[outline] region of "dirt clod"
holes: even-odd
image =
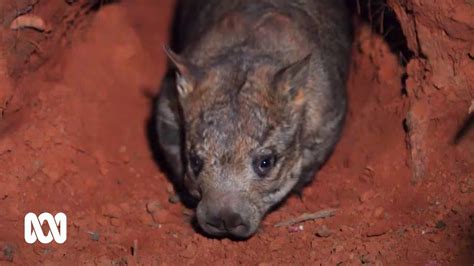
[[[197,248],[195,244],[188,244],[185,249],[179,254],[185,258],[192,258],[196,255],[197,251]]]
[[[388,229],[387,225],[383,223],[379,223],[369,227],[366,234],[367,237],[376,237],[381,236],[387,233]]]
[[[321,227],[317,229],[316,234],[318,237],[322,237],[324,238],[328,237],[332,235],[332,231],[328,229],[324,224],[322,227],[321,225]]]
[[[371,190],[367,191],[360,195],[359,200],[362,203],[364,203],[371,199],[375,194],[375,192]]]
[[[379,207],[375,209],[373,214],[375,218],[381,218],[383,216],[384,212],[385,211],[383,207]]]
[[[152,214],[156,212],[161,209],[162,209],[162,205],[160,201],[156,200],[152,201],[151,201],[146,204],[146,208],[147,212],[148,212]]]
[[[122,210],[118,206],[111,204],[106,204],[108,205],[104,206],[102,212],[104,216],[112,218],[118,218],[122,216]]]

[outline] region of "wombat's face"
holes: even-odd
[[[200,200],[197,210],[197,219],[203,230],[212,235],[230,235],[241,238],[249,237],[256,231],[265,213],[288,194],[297,182],[301,171],[301,155],[299,143],[299,137],[304,98],[303,92],[294,87],[302,80],[307,59],[279,72],[266,65],[243,73],[234,70],[232,65],[223,64],[190,74],[190,65],[184,66],[177,55],[171,54],[180,71],[177,78],[177,83],[184,120],[185,136],[185,183],[190,193]]]

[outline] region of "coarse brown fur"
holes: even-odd
[[[178,29],[180,49],[174,52],[167,48],[167,52],[177,69],[176,85],[165,83],[159,96],[157,124],[160,145],[176,175],[184,177],[184,181],[190,193],[201,200],[196,211],[200,226],[207,232],[214,235],[230,234],[239,237],[248,237],[256,231],[261,220],[269,209],[280,201],[295,187],[300,187],[310,181],[323,162],[327,159],[339,137],[343,123],[346,107],[346,97],[345,86],[351,43],[349,18],[343,0],[264,0],[260,1],[242,0],[202,0],[183,2]]]

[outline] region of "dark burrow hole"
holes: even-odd
[[[347,0],[349,6],[354,15],[358,16],[363,21],[372,27],[373,31],[383,36],[393,53],[399,56],[400,64],[404,66],[413,58],[414,54],[408,47],[406,38],[404,34],[401,26],[394,11],[391,8],[386,2],[386,0]]]
[[[398,56],[400,64],[405,68],[407,64],[414,56],[414,53],[408,48],[407,41],[400,24],[395,13],[386,2],[386,0],[347,0],[347,2],[350,7],[353,14],[365,23],[369,24],[373,31],[381,35],[385,40],[394,54]],[[406,71],[401,78],[401,88],[400,92],[402,96],[407,96],[408,92],[406,88],[406,81],[408,77]]]
[[[371,26],[373,32],[381,35],[389,46],[391,51],[398,56],[400,65],[406,68],[407,63],[414,57],[414,53],[409,49],[406,38],[404,34],[400,23],[395,13],[385,0],[346,0],[354,16],[356,16],[364,23],[366,23]],[[400,93],[403,96],[408,96],[408,91],[406,87],[406,80],[408,79],[408,75],[405,70],[401,77],[400,84],[401,84]],[[407,135],[410,130],[406,119],[404,119],[402,125],[404,131]]]

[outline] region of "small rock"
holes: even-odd
[[[317,230],[316,235],[319,237],[324,237],[324,238],[328,237],[333,233],[324,225],[322,226]]]
[[[102,212],[104,216],[110,217],[113,218],[118,218],[121,216],[122,212],[122,211],[118,206],[111,204],[109,204],[104,207]]]
[[[368,238],[369,237],[375,237],[380,236],[385,234],[388,230],[386,226],[382,224],[377,224],[375,225],[370,227],[366,234]]]
[[[116,227],[120,226],[120,224],[121,224],[119,219],[115,218],[111,218],[110,220],[110,224],[113,226],[117,226]]]
[[[339,230],[342,232],[351,232],[355,230],[351,227],[345,225],[341,225]]]
[[[443,240],[443,236],[440,234],[433,234],[429,236],[428,239],[430,241],[434,243],[439,243]]]
[[[139,219],[140,223],[145,224],[151,224],[153,221],[151,215],[148,213],[142,213],[138,216],[138,221]]]
[[[360,258],[361,263],[364,264],[370,264],[373,260],[372,256],[369,254],[365,254],[366,255],[362,255]]]
[[[100,235],[98,232],[89,232],[90,238],[92,241],[99,241]]]
[[[153,213],[152,214],[153,221],[160,224],[166,224],[171,223],[175,221],[175,216],[167,210],[163,209],[156,211]]]
[[[147,212],[151,213],[152,214],[156,212],[157,210],[162,209],[162,205],[161,204],[158,200],[154,200],[147,203],[146,206]]]
[[[185,209],[182,211],[183,215],[188,216],[192,216],[194,215],[194,211],[190,209]]]
[[[360,195],[359,200],[362,203],[366,202],[373,197],[375,193],[373,192],[375,191],[370,190],[368,191],[367,191]]]
[[[104,176],[108,174],[109,170],[107,165],[107,161],[105,156],[103,152],[101,151],[96,151],[94,154],[96,161],[99,167],[99,172]]]
[[[192,244],[189,244],[185,249],[180,255],[185,258],[192,258],[196,255],[197,251],[197,249],[196,245]]]
[[[180,198],[178,194],[173,194],[171,195],[170,195],[168,199],[169,203],[174,204],[175,204],[180,202]]]
[[[169,194],[174,194],[175,192],[174,193],[174,188],[172,184],[170,183],[169,182],[166,186],[166,190],[168,193]]]
[[[375,209],[374,213],[374,217],[377,218],[381,218],[384,213],[384,208],[380,207],[379,207]]]

